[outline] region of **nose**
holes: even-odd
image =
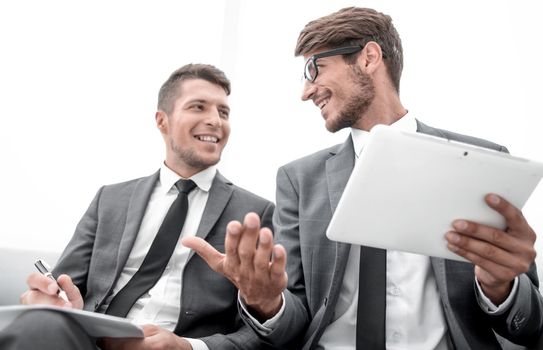
[[[304,80],[301,98],[304,101],[306,101],[312,98],[312,95],[315,93],[316,89],[315,84],[305,79]]]
[[[220,111],[218,110],[213,110],[211,113],[210,112],[206,121],[207,124],[217,129],[222,127],[222,119],[220,115]]]

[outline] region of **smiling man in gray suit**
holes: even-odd
[[[37,272],[28,278],[29,289],[20,299],[25,304],[44,303],[124,316],[146,326],[144,339],[99,340],[102,349],[262,349],[265,345],[240,319],[237,309],[237,290],[227,279],[211,270],[201,258],[179,243],[180,237],[197,235],[217,249],[223,251],[227,223],[233,220],[241,220],[250,211],[256,211],[263,219],[265,226],[270,226],[274,207],[272,203],[234,185],[217,171],[216,167],[230,134],[228,97],[231,84],[222,71],[210,65],[191,64],[174,71],[160,89],[156,124],[165,141],[166,158],[159,171],[149,176],[101,188],[77,227],[74,235],[59,260],[54,273],[67,296],[68,302],[58,296],[56,284]],[[1,349],[47,348],[52,349],[96,349],[95,340],[88,337],[78,325],[53,312],[32,312],[25,314],[0,335]],[[155,282],[121,312],[112,310],[109,306],[122,304],[127,293],[122,294],[146,263],[145,257],[151,254],[161,224],[181,191],[174,186],[181,179],[190,179],[194,183],[188,195],[188,211],[173,213],[172,218],[187,214],[181,228],[174,229],[175,238],[150,261],[166,255],[164,266],[159,268]]]
[[[541,349],[540,339],[543,332],[543,300],[538,289],[534,244],[536,236],[519,210],[500,197],[490,194],[485,198],[488,205],[503,216],[508,226],[505,231],[460,219],[454,222],[450,232],[435,232],[446,237],[450,250],[466,258],[470,263],[446,260],[402,252],[364,247],[329,241],[325,232],[356,161],[372,127],[380,123],[506,152],[502,146],[483,140],[429,127],[415,119],[414,112],[406,110],[400,102],[399,89],[403,62],[401,42],[390,17],[371,9],[347,8],[308,23],[298,38],[296,53],[305,57],[305,83],[301,99],[312,101],[320,110],[327,129],[332,132],[349,127],[352,133],[343,144],[325,149],[281,167],[277,176],[277,207],[273,220],[277,245],[273,245],[271,231],[260,229],[257,215],[249,215],[244,222],[229,225],[224,256],[199,239],[187,238],[184,242],[198,251],[213,268],[229,277],[239,287],[244,318],[259,334],[278,346],[296,349],[500,349],[502,345],[495,332],[515,343]]]

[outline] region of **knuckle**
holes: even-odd
[[[485,245],[485,246],[483,249],[483,256],[487,258],[492,258],[496,256],[497,252],[496,248],[492,245]]]
[[[239,249],[238,252],[240,259],[247,260],[251,259],[252,257],[252,251],[250,251],[246,249]]]
[[[474,265],[484,267],[484,266],[485,258],[484,260],[481,256],[474,254],[466,254],[466,258],[471,261]]]
[[[528,261],[523,259],[524,260],[519,261],[519,267],[518,265],[519,271],[521,271],[523,273],[528,272],[530,268],[532,260]]]
[[[512,208],[510,215],[511,219],[514,221],[518,222],[523,221],[525,220],[523,215],[521,211],[513,207]]]
[[[19,300],[21,304],[25,304],[27,300],[28,291],[23,293],[22,293],[19,298]]]
[[[474,222],[468,221],[466,221],[466,226],[463,232],[474,234],[476,234],[479,230],[479,224]]]
[[[498,230],[495,230],[493,229],[490,234],[491,238],[491,242],[496,243],[498,244],[503,243],[504,238],[503,233]]]
[[[255,259],[254,265],[257,270],[267,270],[268,268],[269,262],[264,259]]]
[[[536,260],[537,254],[536,250],[532,248],[527,255],[528,257],[529,264],[530,266],[532,262]]]
[[[530,229],[528,234],[528,238],[531,243],[534,244],[536,242],[537,236],[534,230],[532,229]]]

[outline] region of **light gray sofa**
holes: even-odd
[[[0,274],[2,281],[0,289],[0,306],[18,304],[20,295],[27,289],[26,282],[27,276],[32,272],[37,271],[34,265],[34,261],[39,258],[43,259],[53,267],[61,252],[56,252],[32,250],[5,248],[0,248]]]

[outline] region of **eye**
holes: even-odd
[[[192,110],[201,111],[205,109],[203,108],[205,108],[203,104],[193,104],[189,106],[189,109]]]
[[[219,109],[219,114],[222,119],[228,120],[229,118],[229,111],[227,110],[221,109],[220,111]]]

